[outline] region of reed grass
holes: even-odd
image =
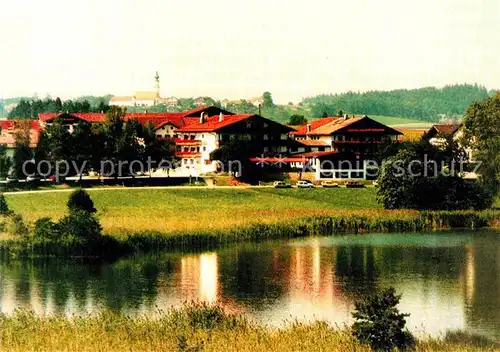
[[[18,311],[12,316],[0,316],[0,344],[3,351],[191,351],[370,351],[369,347],[361,344],[352,336],[347,328],[335,328],[322,321],[308,323],[288,322],[283,328],[277,329],[256,324],[240,316],[228,314],[218,307],[199,303],[190,303],[180,308],[162,312],[156,317],[139,316],[129,317],[110,311],[103,312],[95,316],[76,317],[52,316],[41,317],[25,311]],[[428,338],[417,340],[416,351],[492,351],[499,346],[485,339],[471,338],[468,334],[461,333],[439,339]]]
[[[71,256],[100,255],[105,257],[112,253],[119,255],[141,252],[216,248],[224,245],[238,242],[296,238],[312,235],[333,235],[346,233],[427,231],[462,228],[500,227],[500,210],[474,211],[452,211],[422,212],[407,210],[384,210],[376,203],[374,189],[345,189],[285,190],[265,189],[203,190],[177,190],[126,190],[90,192],[104,228],[103,247],[100,242],[93,246],[81,247],[71,243],[34,243],[20,243],[15,237],[0,242],[0,247],[12,254],[24,256]],[[9,195],[7,200],[11,209],[18,211],[27,218],[51,215],[55,218],[64,214],[68,194],[61,193]],[[365,205],[368,209],[358,208]]]

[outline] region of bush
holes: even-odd
[[[6,215],[10,213],[9,208],[4,195],[3,193],[0,193],[0,215]]]
[[[84,189],[79,189],[72,192],[67,203],[68,207],[71,213],[76,210],[80,210],[84,211],[88,213],[95,213],[96,211],[94,204],[88,193]]]
[[[21,215],[16,213],[12,213],[9,217],[9,218],[7,226],[7,232],[11,235],[20,237],[24,238],[24,239],[29,237],[29,233],[30,233],[28,226],[25,224],[23,219]]]
[[[60,233],[63,237],[76,239],[87,242],[99,239],[101,235],[102,228],[97,218],[93,214],[89,214],[87,211],[76,209],[71,212],[71,213],[60,220],[58,225]]]
[[[412,348],[414,344],[414,338],[405,327],[406,322],[405,317],[410,315],[400,313],[396,307],[400,300],[400,296],[396,295],[394,288],[389,288],[378,293],[355,302],[356,311],[352,315],[356,320],[352,327],[352,333],[360,342],[368,344],[376,351],[390,351],[396,348],[404,349]]]
[[[34,235],[35,239],[46,240],[59,240],[59,228],[57,223],[53,222],[51,218],[45,217],[39,219],[35,221],[34,226]]]

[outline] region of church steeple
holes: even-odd
[[[154,85],[155,91],[157,95],[158,99],[160,96],[160,87],[159,74],[157,70],[154,77],[155,84]]]

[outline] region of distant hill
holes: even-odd
[[[416,89],[404,89],[388,91],[373,91],[362,93],[350,92],[339,94],[326,94],[305,98],[297,104],[290,103],[283,105],[274,104],[269,92],[270,102],[261,107],[260,111],[263,116],[285,124],[292,115],[301,115],[310,120],[325,115],[336,116],[341,109],[343,113],[370,116],[385,124],[392,125],[414,124],[421,122],[433,123],[446,119],[456,120],[463,116],[467,108],[472,102],[483,100],[494,91],[488,92],[486,88],[478,85],[464,84],[446,86],[442,88],[428,87]],[[83,109],[87,111],[106,111],[109,100],[112,95],[103,96],[84,96],[71,100],[63,101],[60,107],[56,106],[54,99],[48,97],[42,100],[33,97],[29,98],[24,97],[4,99],[3,106],[11,105],[9,111],[3,109],[3,115],[12,118],[36,118],[38,113],[57,111],[61,109],[65,111],[74,111]],[[225,100],[220,101],[204,96],[203,104],[221,106],[236,113],[259,113],[259,107],[251,101],[245,99],[229,101]],[[148,111],[153,112],[176,111],[183,111],[196,107],[196,101],[201,98],[179,98],[177,106],[169,106],[161,105],[150,107],[141,107],[129,108],[135,112]],[[0,106],[0,117],[2,114],[2,106]],[[13,104],[20,106],[12,108]]]
[[[488,90],[483,86],[467,84],[451,85],[442,88],[428,87],[408,90],[404,89],[388,91],[371,91],[362,93],[350,92],[339,94],[325,94],[303,99],[303,104],[309,106],[313,117],[322,116],[325,112],[329,115],[335,114],[340,109],[348,113],[373,115],[396,116],[425,121],[436,122],[443,118],[460,116],[464,115],[467,108],[472,102],[485,99],[489,94]]]

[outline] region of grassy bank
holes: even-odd
[[[218,307],[196,305],[191,305],[178,309],[173,309],[156,318],[141,317],[129,318],[109,311],[93,317],[37,317],[27,312],[19,312],[12,317],[0,316],[0,343],[4,351],[147,351],[164,351],[169,350],[190,351],[370,351],[368,346],[362,345],[353,338],[347,328],[341,330],[333,328],[322,322],[318,322],[306,324],[292,323],[281,329],[272,329],[252,323],[241,317],[227,314]],[[416,351],[491,351],[498,347],[491,342],[484,339],[455,333],[449,334],[442,339],[425,339],[417,341]]]
[[[375,189],[325,189],[303,190],[299,189],[283,190],[253,188],[255,189],[171,189],[103,190],[88,190],[96,206],[105,233],[115,235],[135,233],[154,232],[168,234],[175,232],[206,231],[219,230],[261,223],[266,224],[308,216],[375,212],[384,211],[377,202]],[[61,218],[66,212],[66,203],[70,193],[56,192],[52,193],[9,194],[6,198],[10,209],[20,214],[28,221],[34,221],[42,217]]]
[[[8,250],[9,254],[25,256],[90,256],[109,257],[141,252],[214,248],[237,242],[295,238],[313,235],[332,235],[344,233],[430,231],[457,228],[500,227],[500,210],[481,211],[421,212],[404,210],[392,211],[381,209],[376,200],[374,189],[316,189],[312,190],[240,189],[212,189],[160,190],[143,190],[91,191],[105,235],[91,242],[69,239],[50,239],[28,236],[21,238],[4,236],[4,241],[0,242],[0,247]],[[10,208],[20,213],[29,221],[48,216],[56,219],[64,215],[68,193],[10,194],[7,199]]]

